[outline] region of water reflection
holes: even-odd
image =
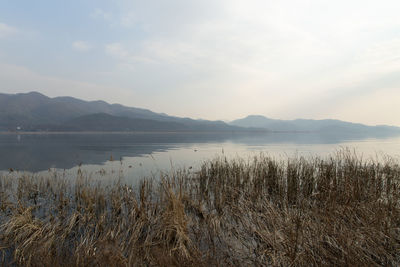
[[[70,169],[81,164],[86,165],[97,165],[107,163],[111,157],[116,161],[123,158],[126,162],[127,168],[133,164],[145,164],[146,160],[153,165],[170,166],[172,162],[189,164],[212,157],[221,152],[231,155],[242,155],[252,151],[257,152],[261,151],[274,154],[298,151],[314,153],[328,153],[341,146],[347,146],[371,152],[379,150],[393,155],[400,155],[400,142],[397,136],[368,136],[360,134],[352,134],[340,135],[336,134],[296,133],[272,133],[268,134],[262,133],[243,134],[235,133],[226,134],[218,133],[185,134],[181,133],[139,133],[137,134],[68,134],[32,135],[0,135],[0,170],[15,169],[35,172],[45,170],[49,168]]]

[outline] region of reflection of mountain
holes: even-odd
[[[291,144],[296,145],[311,144],[336,144],[348,141],[369,138],[379,138],[390,137],[390,135],[383,136],[348,134],[328,134],[306,133],[301,134],[289,133],[273,133],[269,134],[253,133],[193,133],[189,134],[181,133],[153,133],[149,134],[69,134],[63,135],[59,134],[41,135],[0,135],[0,170],[11,168],[22,170],[33,171],[45,170],[50,167],[63,168],[71,168],[81,163],[86,164],[102,164],[112,157],[117,161],[122,157],[137,157],[150,154],[154,152],[198,144],[211,143],[220,143],[229,142],[246,145],[256,145]]]
[[[162,151],[176,147],[186,143],[222,142],[226,140],[226,136],[219,134],[162,134],[152,133],[150,134],[76,134],[24,135],[0,135],[0,170],[11,168],[22,170],[36,171],[45,170],[50,167],[63,168],[71,168],[81,163],[86,164],[101,164],[107,161],[112,155],[115,160],[119,160],[122,157],[132,157],[145,155],[158,151]]]

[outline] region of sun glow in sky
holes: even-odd
[[[231,120],[253,114],[282,119],[309,118],[317,119],[332,118],[371,124],[400,125],[400,1],[396,0],[336,0],[287,0],[277,1],[255,0],[240,1],[236,0],[151,0],[147,1],[125,0],[107,1],[91,0],[57,1],[51,0],[23,1],[5,0],[0,2],[0,92],[7,93],[38,91],[49,96],[67,95],[88,100],[98,100],[145,108],[177,116],[198,118]]]

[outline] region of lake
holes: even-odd
[[[279,158],[296,155],[307,156],[325,156],[343,148],[354,149],[365,158],[386,155],[400,159],[400,136],[366,136],[358,134],[348,134],[344,135],[332,134],[304,133],[171,133],[138,133],[116,134],[99,134],[0,134],[0,169],[3,173],[8,173],[10,168],[19,172],[35,172],[61,171],[75,175],[78,168],[90,174],[118,174],[128,180],[135,180],[141,177],[155,175],[160,171],[168,171],[172,168],[190,168],[194,170],[201,162],[220,156],[248,158],[263,153]]]

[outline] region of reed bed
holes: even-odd
[[[63,178],[56,174],[49,177],[35,175],[5,176],[0,179],[0,264],[15,266],[314,266],[398,266],[400,262],[400,169],[399,162],[388,157],[383,160],[364,160],[356,154],[345,150],[324,158],[310,158],[296,157],[279,160],[263,155],[248,159],[229,159],[220,157],[203,163],[196,171],[184,169],[162,174],[158,179],[143,179],[136,187],[117,182],[112,185],[103,186],[93,181],[79,170],[74,180]]]

